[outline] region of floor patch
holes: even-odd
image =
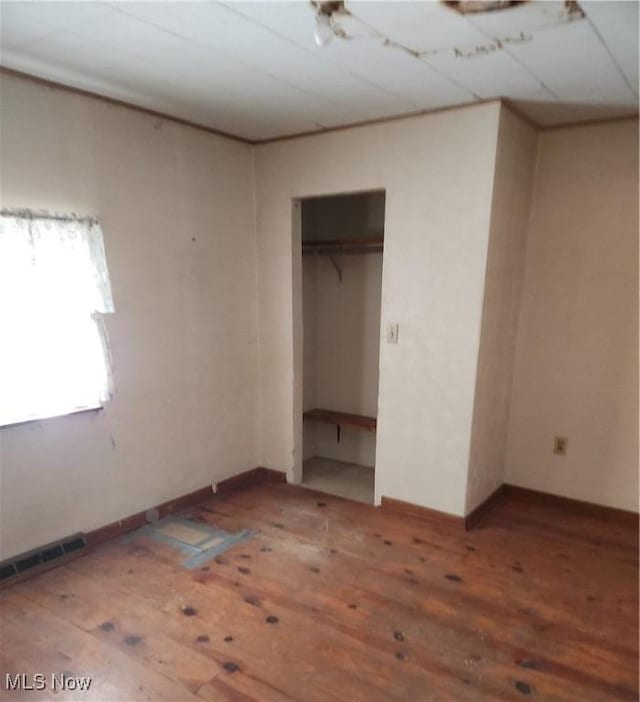
[[[249,539],[253,536],[253,532],[249,530],[244,530],[234,534],[226,532],[211,525],[181,517],[170,516],[142,527],[124,539],[130,541],[142,536],[147,536],[179,549],[188,556],[182,563],[183,568],[192,569],[200,567],[207,561],[219,555],[230,548]]]
[[[193,546],[200,544],[203,540],[203,532],[190,524],[187,525],[173,521],[155,527],[156,531],[168,537]]]

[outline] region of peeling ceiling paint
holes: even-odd
[[[506,44],[532,41],[533,36],[522,31],[512,36],[505,36],[488,43],[472,46],[453,46],[427,50],[422,50],[400,43],[358,17],[358,2],[350,2],[348,9],[343,2],[311,2],[314,7],[331,18],[333,31],[337,39],[349,41],[364,37],[375,37],[380,40],[383,46],[401,49],[415,58],[420,58],[449,53],[458,58],[473,58],[489,54],[504,49]],[[509,10],[524,4],[525,0],[505,0],[497,2],[484,2],[473,0],[442,0],[444,6],[453,7],[462,14],[475,14],[488,11]],[[565,3],[557,3],[560,7],[552,12],[547,22],[537,27],[537,31],[550,29],[566,23],[584,19],[586,15],[575,0],[565,0]],[[365,32],[352,35],[339,23],[346,15],[365,28]],[[459,9],[467,5],[473,5],[475,9],[463,11]]]

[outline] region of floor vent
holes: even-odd
[[[86,539],[81,533],[14,557],[0,563],[0,581],[3,582],[29,571],[37,572],[37,569],[52,564],[55,560],[60,559],[67,555],[86,548]]]

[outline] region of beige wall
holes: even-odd
[[[506,108],[501,107],[486,276],[480,347],[477,368],[476,389],[466,496],[466,512],[469,513],[504,483],[509,413],[512,387],[516,336],[521,297],[527,232],[536,159],[537,131]]]
[[[638,510],[638,124],[637,119],[589,126],[543,131],[539,138],[539,151],[533,198],[531,226],[528,237],[523,296],[518,337],[507,458],[507,482],[570,497],[633,510]],[[552,454],[554,435],[568,436],[568,453],[564,458]]]
[[[400,344],[381,346],[376,459],[376,500],[384,495],[463,515],[486,262],[499,111],[499,104],[493,103],[432,115],[259,146],[256,150],[256,198],[258,257],[258,296],[261,363],[261,454],[263,465],[287,469],[290,479],[299,481],[302,457],[302,430],[297,418],[302,409],[302,278],[297,259],[300,251],[292,237],[292,199],[301,197],[376,189],[386,189],[385,242],[382,294],[382,331],[390,321],[400,324]]]
[[[381,301],[376,493],[463,515],[501,480],[509,369],[531,153],[531,133],[495,103],[252,148],[245,145],[98,101],[3,75],[1,110],[2,205],[92,214],[101,218],[117,313],[107,317],[116,393],[103,410],[0,429],[0,557],[6,557],[80,530],[88,530],[260,464],[288,471],[290,480],[300,480],[303,405],[302,278],[297,197],[386,188],[386,226]],[[610,505],[638,509],[638,162],[637,121],[546,131],[540,135],[516,351],[506,457],[507,482]],[[570,438],[565,459],[550,453],[556,433]],[[385,344],[385,328],[391,322],[400,324],[400,344]]]
[[[102,102],[9,77],[2,77],[1,123],[2,205],[84,213],[100,217],[117,313],[106,317],[111,348],[116,395],[103,410],[1,429],[0,433],[2,558],[74,532],[94,528],[259,464],[258,437],[255,231],[252,208],[252,152],[248,146]]]

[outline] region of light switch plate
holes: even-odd
[[[387,327],[387,343],[392,344],[398,344],[399,332],[399,323],[390,323]]]

